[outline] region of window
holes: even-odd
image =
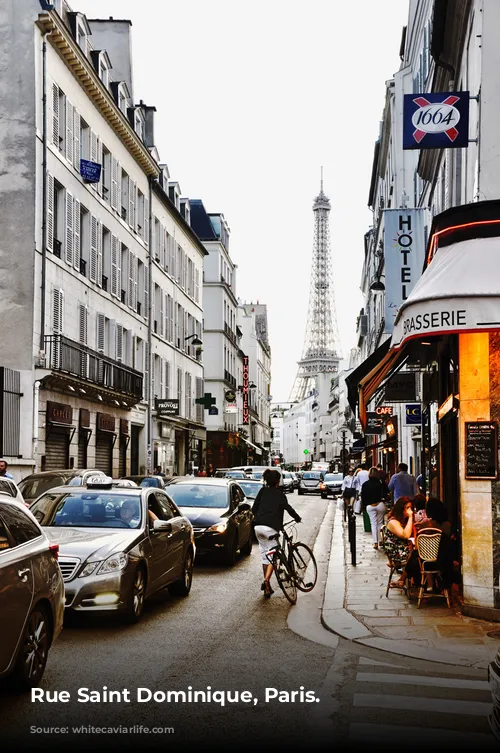
[[[102,271],[101,284],[104,291],[109,291],[110,287],[111,267],[111,235],[108,229],[101,224],[102,232],[101,246],[102,248]]]
[[[171,392],[171,366],[170,362],[166,361],[165,362],[165,399],[169,399]]]
[[[66,106],[65,95],[56,83],[52,83],[52,143],[61,152],[65,153]]]
[[[80,273],[86,277],[87,274],[90,256],[89,257],[90,245],[90,212],[78,202],[80,208],[79,231],[80,229],[79,244],[75,246],[75,268],[79,269]],[[75,244],[78,243],[75,231]]]
[[[87,123],[80,117],[80,155],[81,159],[90,159],[90,129]]]
[[[111,163],[112,157],[108,149],[103,144],[102,151],[102,169],[101,173],[102,191],[102,195],[105,200],[109,202],[111,198],[111,174],[112,170]],[[116,166],[116,159],[115,164]]]
[[[87,52],[87,37],[84,30],[82,26],[78,22],[76,30],[76,39],[77,43],[86,56]]]
[[[137,310],[138,273],[138,258],[129,249],[128,268],[128,304],[134,311]]]
[[[66,199],[64,187],[55,180],[53,180],[52,203],[52,231],[53,235],[52,248],[54,255],[61,259],[62,254],[63,240],[65,236],[65,227],[66,223],[65,216]],[[47,226],[50,227],[50,221]],[[49,198],[49,205],[50,203],[50,195]]]
[[[101,223],[95,216],[91,215],[90,218],[90,261],[89,278],[92,282],[96,282],[100,286],[102,286],[102,238]]]
[[[110,256],[111,282],[110,291],[112,296],[121,299],[121,278],[122,258],[122,254],[119,240],[115,235],[111,234],[110,243]]]
[[[135,231],[136,227],[136,216],[137,194],[137,184],[129,178],[128,185],[128,222],[130,227]]]
[[[106,319],[103,313],[97,313],[96,318],[96,350],[99,352],[104,353],[106,349]]]
[[[18,546],[37,538],[41,537],[42,534],[40,529],[35,522],[28,517],[22,510],[11,504],[2,504],[0,506],[0,520],[8,529],[14,541],[14,545]]]
[[[192,396],[191,392],[192,386],[192,375],[186,371],[185,376],[185,417],[189,419],[191,418],[192,400]]]
[[[183,410],[182,409],[182,397],[183,385],[182,387],[183,372],[181,368],[177,368],[177,397],[179,404],[179,411]]]
[[[99,76],[101,80],[106,87],[108,87],[109,79],[109,72],[104,62],[105,61],[100,60],[99,67]]]
[[[53,334],[61,334],[64,330],[64,291],[59,288],[53,288]]]
[[[88,305],[79,302],[78,307],[79,335],[79,342],[83,345],[88,345]]]
[[[121,200],[120,215],[123,220],[127,221],[128,217],[129,195],[129,177],[127,173],[122,170],[121,185]]]
[[[124,333],[123,326],[117,322],[115,332],[115,356],[116,360],[122,362],[124,355]]]
[[[142,119],[140,111],[137,108],[134,115],[134,128],[137,134],[141,140],[144,140],[144,123]]]
[[[125,114],[126,114],[127,110],[127,99],[124,93],[122,88],[120,87],[118,95],[118,105],[120,110]]]

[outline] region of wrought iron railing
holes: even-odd
[[[230,374],[227,370],[224,370],[224,380],[228,383],[234,388],[236,388],[236,378]]]
[[[135,397],[138,401],[142,399],[143,391],[143,374],[125,365],[68,338],[62,335],[45,336],[44,341],[47,367],[53,370],[63,372],[98,386],[110,389],[116,392]]]
[[[227,336],[233,344],[237,345],[237,337],[236,335],[231,329],[227,322],[225,322],[224,325],[224,331]]]

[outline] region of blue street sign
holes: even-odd
[[[410,94],[404,95],[403,130],[403,149],[459,148],[468,146],[469,140],[469,91],[463,92],[451,92]]]
[[[421,408],[421,404],[407,404],[405,407],[405,425],[421,425],[422,421]]]
[[[211,415],[218,415],[219,412],[217,407],[215,406],[211,406],[213,407],[210,407],[208,412],[210,416]]]
[[[97,163],[88,160],[80,159],[80,173],[84,181],[91,183],[98,183],[100,179],[101,173],[101,164]]]

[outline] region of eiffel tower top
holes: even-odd
[[[321,173],[320,190],[319,194],[315,197],[313,205],[313,211],[320,209],[325,209],[329,211],[331,210],[330,200],[329,199],[324,192],[323,187],[323,167],[321,167]]]

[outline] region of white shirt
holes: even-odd
[[[352,475],[347,475],[344,479],[342,485],[342,491],[343,491],[347,488],[353,488],[353,483],[354,479],[353,479]]]
[[[360,492],[362,486],[364,482],[368,480],[369,476],[369,471],[361,469],[358,473],[354,478],[352,486],[358,491]]]

